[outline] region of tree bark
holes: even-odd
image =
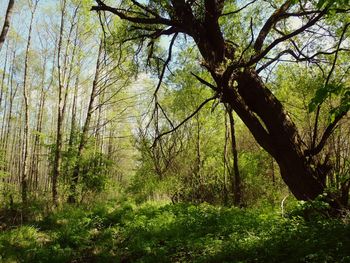
[[[62,76],[61,61],[61,57],[60,59],[61,54],[63,37],[64,24],[65,18],[66,4],[66,0],[64,0],[62,5],[61,14],[60,31],[59,35],[58,46],[57,63],[59,88],[58,93],[57,121],[56,132],[56,143],[54,153],[54,158],[52,180],[52,196],[53,202],[56,207],[58,203],[58,199],[57,182],[60,175],[61,156],[62,140],[62,129],[64,109],[64,84],[64,80]]]
[[[2,116],[3,114],[2,121],[1,129],[0,138],[1,136],[0,143],[1,149],[4,150],[4,132],[5,122],[7,107],[7,100],[8,90],[5,91],[4,89],[5,85],[5,78],[7,69],[7,65],[9,49],[9,45],[7,45],[6,53],[5,55],[5,59],[2,76],[2,80],[0,90],[0,110],[2,110]],[[3,98],[5,95],[3,111],[2,108],[2,104]],[[10,75],[10,71],[9,74],[7,75]]]
[[[29,52],[31,44],[31,38],[32,30],[34,15],[37,5],[37,0],[36,1],[31,12],[31,16],[28,34],[26,51],[25,55],[24,76],[23,85],[24,111],[24,131],[23,136],[24,134],[23,143],[24,141],[23,150],[23,166],[21,180],[22,203],[25,204],[27,203],[28,179],[28,173],[29,167],[28,163],[29,141],[29,93],[27,81],[28,77],[28,72],[29,64],[28,66],[29,58]]]
[[[9,1],[5,17],[4,23],[0,36],[0,51],[1,51],[4,41],[5,43],[6,36],[9,30],[11,17],[13,12],[14,4],[14,0],[9,0]]]
[[[326,171],[316,164],[305,154],[306,148],[304,143],[301,138],[295,125],[284,109],[281,103],[265,85],[255,70],[249,67],[240,68],[230,67],[222,67],[225,62],[225,57],[220,60],[222,52],[216,45],[210,45],[211,42],[207,39],[207,35],[197,30],[193,36],[202,55],[205,60],[205,65],[215,81],[218,87],[213,90],[221,94],[221,101],[228,104],[235,111],[245,124],[253,135],[256,140],[268,153],[272,155],[280,167],[281,175],[283,179],[297,199],[302,200],[311,200],[315,198],[324,191],[325,185],[324,179]],[[212,32],[213,36],[217,35],[217,32]],[[202,42],[208,42],[204,45]]]
[[[227,101],[249,128],[255,138],[262,147],[273,156],[280,168],[282,178],[289,187],[294,196],[301,200],[308,200],[313,199],[323,192],[325,185],[323,171],[317,167],[312,169],[312,160],[307,158],[304,153],[306,148],[301,139],[296,127],[284,109],[282,105],[277,99],[264,85],[260,78],[254,70],[246,69],[244,72],[240,73],[237,79],[238,86],[235,92],[235,87],[226,87],[225,93]]]
[[[32,188],[35,192],[38,188],[38,184],[39,164],[40,144],[40,138],[42,131],[44,112],[45,105],[47,92],[45,89],[45,82],[47,62],[47,57],[45,57],[44,60],[43,67],[43,71],[41,83],[40,97],[38,106],[37,110],[36,127],[36,133],[34,136],[33,143],[33,147],[31,161],[31,169],[30,171],[31,185]]]
[[[236,141],[235,128],[235,123],[234,121],[232,109],[229,108],[228,111],[230,127],[231,139],[231,147],[233,159],[233,176],[231,173],[231,186],[233,191],[234,197],[234,205],[237,206],[241,206],[242,204],[242,185],[241,178],[238,165],[238,153]]]
[[[2,103],[4,92],[4,87],[5,77],[7,69],[7,65],[8,55],[9,51],[8,53],[8,44],[6,50],[6,51],[4,64],[2,76],[2,80],[0,90],[0,108],[1,110]]]
[[[3,138],[3,146],[5,153],[7,153],[9,136],[11,132],[12,116],[13,106],[15,97],[18,89],[18,85],[17,84],[15,88],[13,82],[14,74],[14,70],[16,57],[16,53],[17,52],[13,51],[12,60],[12,64],[10,68],[10,75],[8,79],[8,85],[10,89],[8,96],[9,103],[7,111],[8,111],[7,116],[5,115],[3,116],[3,120],[5,120],[5,117],[7,117],[7,121],[4,121],[4,125],[3,124],[4,130],[3,134],[2,132]]]

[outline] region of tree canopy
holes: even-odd
[[[348,1],[251,1],[247,3],[220,0],[186,1],[153,1],[139,2],[135,0],[123,1],[114,6],[99,0],[91,9],[101,14],[107,12],[116,15],[133,36],[122,39],[122,44],[131,40],[138,41],[140,45],[147,41],[148,60],[157,59],[155,43],[164,36],[172,36],[167,48],[168,54],[166,59],[159,59],[163,65],[160,76],[160,80],[154,94],[157,94],[165,72],[174,56],[173,47],[177,41],[183,50],[194,45],[201,57],[187,63],[197,63],[207,75],[200,77],[192,72],[193,76],[202,84],[210,88],[213,93],[212,99],[216,99],[232,108],[243,121],[259,144],[272,155],[279,165],[282,177],[293,193],[299,199],[313,199],[324,192],[326,179],[330,171],[330,164],[323,151],[328,139],[341,119],[346,115],[350,107],[346,57],[348,50],[348,38],[349,17]],[[314,97],[309,104],[309,112],[316,112],[311,140],[305,141],[281,102],[271,91],[267,80],[282,63],[303,63],[315,69],[321,80]],[[327,126],[319,127],[319,115],[324,101],[335,97],[339,98],[338,104],[333,105]],[[332,196],[334,202],[341,205],[338,199]]]

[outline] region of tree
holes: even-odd
[[[23,84],[24,112],[25,115],[24,118],[25,125],[24,130],[24,135],[23,142],[24,140],[23,157],[23,167],[21,179],[22,197],[22,202],[25,203],[27,202],[27,196],[28,178],[29,164],[28,160],[29,152],[29,98],[28,84],[27,82],[28,74],[28,69],[29,65],[28,65],[30,46],[31,44],[32,30],[34,15],[39,0],[35,0],[34,3],[29,3],[31,11],[31,16],[28,35],[27,41],[27,45],[25,54],[25,58],[24,75]]]
[[[6,12],[4,23],[2,30],[0,34],[0,51],[1,51],[4,41],[5,43],[6,36],[8,32],[10,26],[10,22],[13,10],[14,4],[14,0],[9,0],[8,6]]]
[[[6,38],[4,57],[0,61],[0,89],[0,112],[2,124],[0,130],[0,154],[3,159],[0,163],[0,186],[3,200],[12,203],[22,200],[24,209],[30,200],[47,198],[47,194],[52,193],[53,202],[57,205],[59,201],[67,198],[69,194],[68,188],[77,184],[72,180],[74,167],[79,176],[75,197],[85,201],[88,195],[101,192],[110,178],[116,179],[123,174],[130,174],[131,165],[126,158],[121,163],[120,158],[128,150],[120,149],[126,134],[131,146],[131,129],[126,118],[129,113],[125,109],[130,103],[129,94],[125,91],[131,77],[125,73],[120,65],[124,63],[124,58],[119,65],[111,60],[104,48],[99,61],[99,78],[94,79],[95,62],[102,30],[97,37],[96,32],[99,21],[89,10],[91,2],[84,0],[61,0],[54,4],[45,2],[37,6],[38,0],[24,0],[25,7],[12,16],[26,20],[26,26],[14,22]],[[90,94],[93,85],[95,94]],[[130,166],[121,167],[126,163]]]
[[[58,201],[57,182],[60,176],[61,154],[62,142],[62,138],[63,134],[62,129],[64,114],[66,101],[65,100],[67,92],[64,91],[64,81],[62,75],[62,71],[61,67],[62,67],[61,57],[63,37],[64,23],[65,19],[66,7],[66,0],[63,1],[61,8],[61,15],[59,36],[58,47],[57,65],[58,73],[58,105],[57,114],[56,143],[54,151],[53,173],[52,176],[52,196],[53,202],[56,206]]]
[[[334,116],[321,134],[319,130],[317,113],[330,91],[323,92],[324,96],[318,96],[314,102],[317,109],[313,143],[309,144],[304,142],[296,126],[280,101],[271,91],[263,77],[266,72],[284,56],[295,62],[307,62],[317,64],[323,72],[328,71],[324,78],[322,89],[327,89],[331,83],[339,53],[348,50],[341,45],[347,36],[348,23],[333,23],[327,20],[337,19],[337,12],[348,19],[348,12],[345,1],[296,1],[288,0],[278,6],[279,1],[270,1],[266,3],[254,0],[239,8],[232,1],[218,0],[189,1],[181,0],[158,1],[152,0],[142,3],[135,0],[122,1],[118,7],[109,6],[100,0],[96,0],[97,4],[91,8],[98,12],[110,12],[119,17],[133,35],[127,39],[149,40],[149,56],[152,56],[154,41],[164,36],[172,36],[169,46],[168,58],[164,62],[160,83],[164,76],[164,72],[172,58],[172,47],[181,34],[189,36],[202,56],[201,64],[211,77],[206,79],[195,76],[201,83],[209,87],[215,93],[212,99],[218,99],[232,108],[250,130],[256,140],[277,162],[283,179],[297,199],[302,200],[314,199],[325,191],[325,180],[329,171],[328,162],[319,155],[336,126],[349,110],[348,95],[344,95],[342,105],[336,108]],[[297,18],[301,26],[288,26],[293,18]],[[271,11],[271,15],[259,14],[259,7]],[[330,41],[330,49],[318,41],[319,37],[323,42]],[[321,28],[325,28],[325,33],[319,36],[316,31]],[[238,34],[242,32],[252,36],[248,39]],[[250,18],[250,23],[243,19],[244,14]],[[301,37],[307,37],[308,41],[299,41]],[[334,58],[330,63],[334,66],[329,67],[329,58]],[[334,205],[341,206],[337,199]],[[257,19],[253,18],[253,13],[258,15]],[[264,20],[262,24],[257,21]]]
[[[233,159],[233,166],[230,172],[231,186],[234,196],[234,203],[237,207],[238,206],[242,205],[242,199],[241,178],[238,165],[238,154],[236,141],[235,128],[235,124],[233,114],[233,110],[230,108],[228,106],[226,110],[229,117],[229,121],[231,140],[231,148]]]
[[[94,110],[94,102],[97,96],[98,90],[98,85],[100,74],[101,59],[102,53],[103,43],[101,39],[99,46],[98,56],[96,64],[95,74],[92,86],[92,88],[88,105],[87,114],[83,127],[83,128],[79,143],[77,155],[77,160],[73,170],[73,173],[70,186],[70,190],[71,192],[68,198],[68,203],[76,203],[76,188],[78,183],[79,177],[79,172],[81,168],[81,161],[82,155],[88,141],[88,134],[92,117]]]
[[[60,23],[59,38],[58,36],[57,51],[58,95],[57,122],[56,131],[56,140],[54,152],[52,183],[52,198],[55,205],[57,205],[58,199],[58,193],[57,189],[58,185],[58,179],[60,178],[61,172],[62,153],[64,130],[64,124],[67,106],[67,101],[70,84],[72,80],[73,67],[75,63],[78,43],[75,40],[71,48],[72,35],[77,24],[78,16],[77,16],[80,5],[73,5],[72,17],[69,21],[68,27],[69,26],[67,39],[66,42],[64,41],[66,20],[68,20],[69,3],[67,0],[63,0],[60,4],[61,12]],[[77,29],[75,39],[77,39],[79,32]]]

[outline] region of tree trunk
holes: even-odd
[[[232,109],[229,108],[228,111],[230,127],[231,139],[231,147],[233,158],[233,178],[231,178],[232,188],[234,196],[234,205],[237,206],[241,206],[242,204],[242,193],[241,184],[242,186],[241,179],[238,164],[238,154],[236,142],[235,130],[235,126]]]
[[[0,145],[2,150],[6,150],[4,148],[4,134],[5,120],[7,112],[7,106],[8,94],[8,90],[5,91],[4,88],[5,79],[7,68],[8,55],[9,51],[8,44],[7,47],[5,57],[5,59],[2,76],[2,80],[0,89],[0,108],[2,116],[2,120],[0,137],[1,139],[0,140],[1,144]],[[3,111],[2,108],[2,102],[4,95],[5,97]],[[8,79],[10,79],[9,76]]]
[[[32,188],[35,192],[38,188],[38,184],[39,164],[40,142],[40,137],[42,132],[42,128],[44,112],[46,97],[45,84],[45,80],[47,63],[47,59],[45,56],[43,66],[43,72],[42,76],[41,85],[40,97],[38,106],[37,110],[36,129],[36,134],[34,135],[33,146],[32,156],[31,161],[31,165],[30,176],[32,184]]]
[[[12,65],[10,69],[11,74],[9,78],[8,79],[8,86],[10,87],[9,98],[9,102],[7,118],[6,125],[3,125],[4,129],[3,136],[3,147],[5,151],[6,154],[7,152],[9,136],[11,131],[12,117],[13,106],[15,97],[18,89],[18,85],[17,84],[15,88],[13,83],[15,62],[16,58],[16,53],[14,50],[12,58]],[[5,114],[3,118],[5,121]]]
[[[87,115],[83,126],[83,130],[81,136],[78,149],[75,167],[74,167],[71,181],[70,190],[70,194],[67,201],[69,203],[76,203],[76,189],[79,179],[79,174],[81,163],[81,158],[85,147],[88,140],[88,133],[92,116],[94,109],[94,102],[97,94],[98,88],[98,84],[100,72],[101,58],[103,42],[102,43],[102,39],[100,42],[97,61],[96,66],[95,72],[95,76],[93,81],[87,113]]]
[[[0,90],[0,110],[1,108],[4,92],[4,87],[5,77],[7,69],[8,52],[8,44],[6,50],[6,51],[4,64],[2,76],[2,80]]]
[[[61,67],[61,57],[60,59],[61,54],[63,37],[64,24],[66,7],[66,0],[64,0],[62,6],[61,14],[60,31],[59,35],[57,61],[59,89],[58,94],[58,104],[57,115],[56,138],[56,143],[54,153],[54,158],[52,180],[52,194],[53,202],[57,207],[58,201],[57,182],[60,175],[61,156],[62,140],[62,128],[64,109],[64,90],[63,92],[64,84],[64,80],[62,76]]]
[[[294,124],[284,109],[281,103],[264,84],[254,68],[256,64],[266,58],[270,51],[281,43],[287,43],[293,37],[305,32],[314,25],[328,13],[329,6],[319,11],[317,16],[301,27],[291,33],[275,39],[270,34],[277,22],[289,18],[285,14],[292,5],[292,1],[287,1],[267,18],[263,27],[255,39],[256,25],[251,24],[252,36],[249,46],[239,46],[230,39],[225,40],[226,35],[222,31],[222,27],[219,22],[225,7],[225,1],[203,1],[202,12],[200,16],[193,10],[192,1],[171,1],[170,9],[166,18],[160,14],[155,16],[153,11],[146,10],[147,15],[143,17],[135,15],[135,11],[132,6],[129,10],[112,8],[101,1],[91,9],[98,11],[108,11],[113,13],[121,19],[137,25],[140,29],[149,29],[151,25],[156,25],[154,34],[149,34],[150,38],[156,38],[161,35],[182,33],[193,38],[203,59],[200,64],[211,74],[216,86],[198,77],[201,82],[213,90],[223,103],[227,103],[238,115],[249,129],[260,146],[273,156],[279,166],[282,178],[296,197],[301,200],[309,200],[315,198],[325,190],[325,178],[328,172],[327,165],[318,163],[312,157],[321,150],[329,136],[326,134],[316,148],[308,148],[302,140]],[[333,122],[327,127],[330,134],[337,122]],[[163,34],[158,32],[158,26],[164,26]],[[140,30],[140,39],[144,40],[144,33]],[[253,52],[249,58],[245,51]],[[346,114],[338,115],[338,120]],[[232,23],[233,28],[240,25]],[[265,43],[268,38],[270,44]]]
[[[227,178],[227,171],[230,175],[230,168],[228,164],[228,147],[229,135],[229,131],[227,123],[227,115],[226,113],[224,118],[225,128],[225,138],[223,156],[223,169],[224,169],[223,173],[224,177],[223,188],[223,194],[224,204],[227,205],[228,205],[229,198],[228,197]]]
[[[324,179],[324,172],[320,167],[312,168],[312,160],[307,158],[304,153],[306,149],[299,135],[296,127],[275,96],[265,87],[260,78],[254,70],[247,69],[243,72],[239,73],[237,79],[238,87],[226,87],[224,90],[224,99],[236,112],[248,127],[259,144],[268,152],[272,155],[280,167],[281,175],[283,179],[297,199],[302,200],[308,200],[313,199],[323,192],[325,186]]]
[[[10,26],[10,22],[13,11],[14,4],[14,0],[9,0],[9,1],[5,17],[4,23],[0,36],[0,51],[1,51],[4,41],[5,43],[6,36],[8,32]]]
[[[37,1],[32,8],[31,12],[31,16],[28,35],[27,42],[25,57],[24,74],[23,87],[24,109],[24,131],[23,136],[24,134],[23,143],[24,141],[23,150],[23,166],[21,179],[22,201],[23,204],[26,204],[27,200],[28,175],[28,168],[29,134],[29,94],[27,82],[28,74],[28,67],[29,53],[31,42],[32,27],[33,23],[34,15],[37,4]]]
[[[74,143],[76,139],[77,127],[76,122],[77,122],[76,118],[77,112],[77,104],[79,80],[79,73],[78,73],[76,78],[74,91],[72,104],[71,117],[71,127],[69,140],[68,145],[68,149],[73,150]]]
[[[254,69],[248,66],[242,66],[238,67],[233,63],[229,66],[224,66],[231,57],[232,51],[230,47],[224,40],[223,35],[217,22],[221,11],[217,9],[213,11],[207,7],[207,15],[208,20],[201,23],[193,23],[187,29],[194,39],[205,61],[203,64],[211,74],[218,87],[211,87],[221,95],[221,101],[230,105],[246,125],[260,146],[273,156],[280,168],[282,178],[296,198],[300,200],[311,200],[315,198],[324,191],[325,185],[324,179],[327,171],[323,169],[305,154],[306,148],[300,136],[296,127],[284,109],[281,103],[264,84]],[[240,58],[235,58],[237,64],[241,63]],[[191,31],[191,26],[196,30]]]

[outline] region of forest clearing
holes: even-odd
[[[117,0],[1,0],[0,8],[0,262],[291,262],[350,262],[350,73],[350,1],[343,0]]]

